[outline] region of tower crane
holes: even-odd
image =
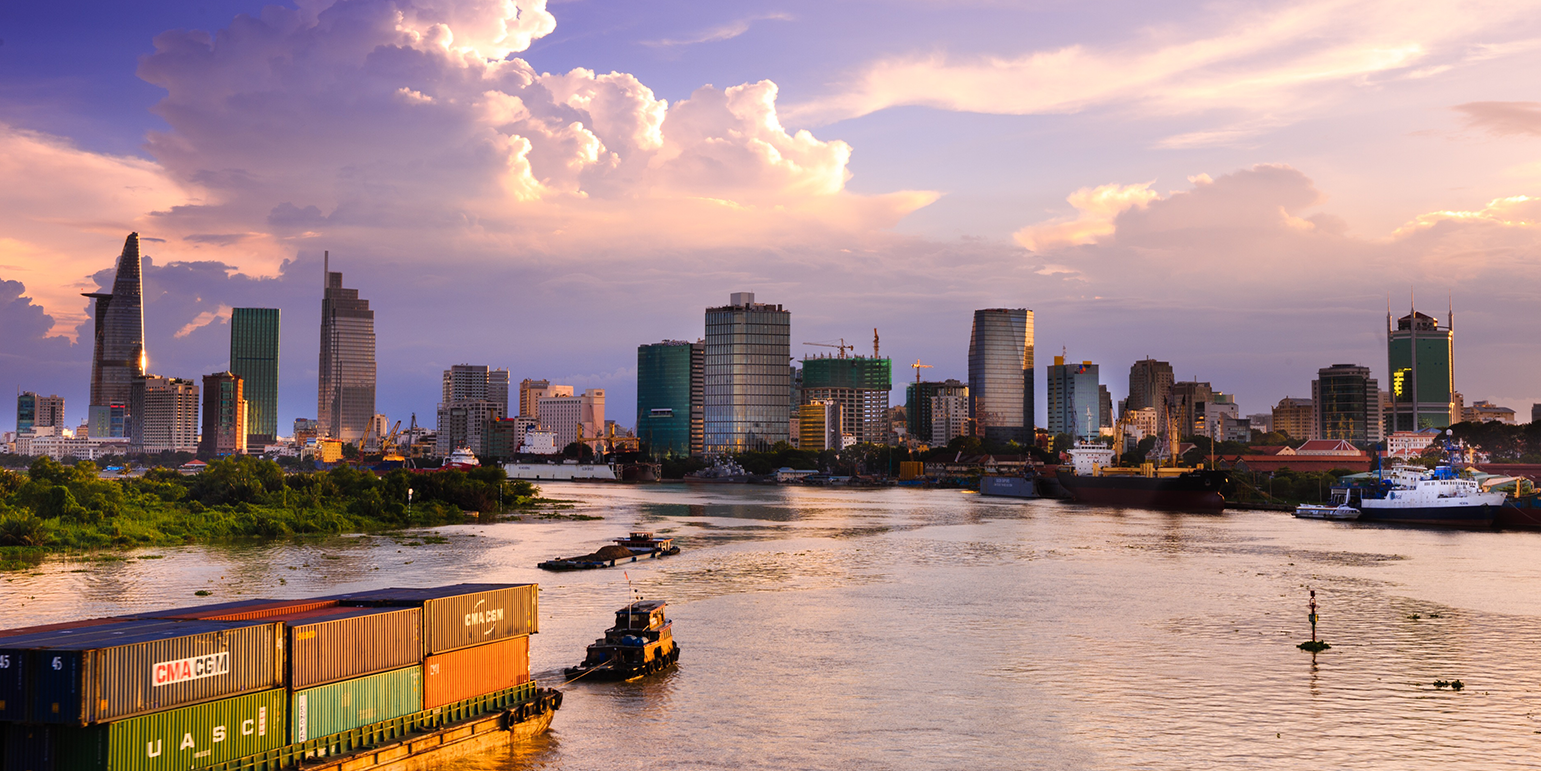
[[[824,347],[831,347],[839,349],[839,358],[846,358],[845,350],[850,349],[854,350],[854,346],[845,344],[843,338],[840,338],[839,344],[808,342],[802,343],[806,345]]]
[[[921,363],[918,358],[915,363],[910,366],[915,369],[916,377],[916,384],[920,383],[921,374],[920,369],[925,368],[932,368],[932,365],[926,365]]]

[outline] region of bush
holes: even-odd
[[[45,546],[53,540],[53,534],[48,522],[34,515],[25,513],[12,513],[0,518],[0,546]]]

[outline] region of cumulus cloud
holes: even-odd
[[[1489,101],[1460,104],[1453,108],[1465,116],[1468,126],[1486,130],[1497,135],[1524,135],[1541,136],[1541,102],[1514,102]]]
[[[220,305],[217,309],[204,311],[200,313],[181,328],[172,336],[176,339],[181,339],[186,337],[196,330],[207,326],[217,320],[223,323],[228,323],[233,312],[232,306]]]
[[[1066,200],[1078,211],[1077,217],[1057,219],[1020,229],[1014,236],[1016,242],[1031,251],[1039,251],[1059,246],[1093,243],[1098,237],[1114,233],[1114,220],[1121,213],[1131,208],[1144,206],[1160,195],[1148,189],[1152,182],[1130,185],[1109,184],[1093,188],[1083,188],[1069,195]]]
[[[829,95],[793,107],[793,119],[818,124],[862,115],[893,106],[918,105],[950,110],[1003,114],[1073,113],[1098,105],[1136,105],[1163,114],[1189,114],[1213,110],[1231,114],[1246,112],[1273,122],[1327,97],[1329,88],[1369,86],[1388,77],[1426,77],[1442,66],[1447,69],[1528,49],[1519,37],[1529,32],[1539,4],[1533,0],[1512,3],[1482,2],[1452,12],[1447,3],[1396,0],[1319,0],[1260,7],[1249,5],[1229,14],[1216,6],[1214,14],[1189,26],[1194,32],[1183,36],[1166,27],[1147,29],[1135,38],[1097,46],[1079,44],[1012,55],[984,55],[935,52],[886,58],[871,63]],[[1172,141],[1191,147],[1203,136],[1190,134]],[[1213,138],[1230,142],[1238,131],[1234,127]]]

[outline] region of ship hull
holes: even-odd
[[[1035,485],[1034,480],[1022,477],[1000,476],[983,476],[980,480],[980,486],[979,491],[981,495],[1018,498],[1039,498]]]
[[[1158,478],[1134,476],[1117,476],[1097,477],[1077,475],[1062,469],[1057,474],[1058,482],[1077,503],[1114,507],[1155,509],[1200,512],[1218,512],[1223,510],[1225,502],[1220,490],[1225,481],[1225,473],[1220,471],[1198,472],[1182,476]]]
[[[1468,506],[1433,506],[1379,507],[1373,505],[1374,501],[1362,501],[1359,507],[1361,514],[1358,521],[1432,526],[1461,527],[1491,527],[1494,523],[1496,507],[1486,504],[1476,504]]]
[[[1541,500],[1534,496],[1527,496],[1519,499],[1510,499],[1495,511],[1493,525],[1500,528],[1511,529],[1541,529]]]

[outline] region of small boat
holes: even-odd
[[[636,561],[643,558],[655,559],[680,554],[680,549],[671,538],[655,538],[651,532],[631,532],[627,538],[615,539],[614,544],[602,548],[590,554],[569,558],[552,559],[539,563],[538,568],[553,571],[599,569]]]
[[[462,447],[455,450],[443,463],[442,469],[448,470],[455,469],[468,471],[479,467],[480,463],[470,448]]]
[[[569,679],[582,677],[604,680],[629,680],[658,672],[676,664],[680,647],[672,640],[672,623],[665,615],[666,602],[658,601],[638,601],[616,611],[616,624],[606,631],[603,638],[588,646],[585,660],[577,666],[564,669]]]
[[[1344,504],[1333,505],[1311,504],[1302,504],[1294,511],[1294,516],[1298,518],[1317,519],[1341,521],[1350,521],[1358,519],[1361,513],[1358,509]]]

